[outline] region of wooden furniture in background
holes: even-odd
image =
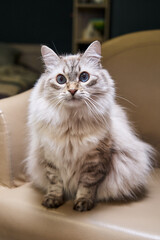
[[[73,0],[73,30],[72,49],[73,53],[77,52],[79,50],[84,50],[91,42],[95,40],[100,40],[98,41],[102,42],[106,41],[109,37],[109,30],[110,10],[110,0],[104,0],[100,2],[102,3],[95,3],[91,1],[88,3],[83,3],[82,0]],[[98,37],[89,38],[87,39],[83,38],[83,32],[85,28],[86,28],[90,21],[94,20],[92,19],[103,19],[104,21],[104,30],[102,36],[97,38]]]

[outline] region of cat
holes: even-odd
[[[45,66],[45,70],[33,88],[29,102],[28,118],[29,136],[29,144],[27,162],[27,172],[35,186],[41,189],[44,193],[42,204],[48,208],[56,208],[63,204],[66,199],[70,198],[74,199],[73,209],[80,211],[86,211],[92,209],[96,202],[110,200],[135,199],[145,186],[152,167],[151,161],[153,149],[149,144],[145,143],[138,138],[131,127],[123,108],[116,103],[116,98],[114,82],[108,72],[102,67],[101,60],[101,44],[97,41],[93,41],[82,55],[79,53],[75,55],[58,56],[53,50],[46,46],[41,47],[42,58]]]

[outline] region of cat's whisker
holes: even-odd
[[[91,104],[88,100],[89,99],[86,99],[84,100],[89,109],[95,119],[96,114],[95,111],[95,110]],[[97,121],[97,118],[96,119]]]
[[[91,95],[94,96],[105,95],[106,93],[107,92],[101,91],[100,90],[95,92]]]
[[[92,99],[89,97],[88,98],[88,99],[92,105],[94,108],[95,106],[96,111],[99,112],[99,110],[97,106],[96,105],[96,104],[100,106],[97,102]],[[95,103],[92,102],[94,101]]]
[[[88,97],[89,99],[101,108],[102,108],[102,105],[98,102],[93,99],[94,98]],[[106,111],[108,115],[109,113],[105,107],[105,113]]]
[[[55,109],[58,105],[59,107],[63,105],[61,104],[65,101],[63,99],[59,99],[59,100],[58,102],[56,98],[54,105]]]
[[[102,121],[103,119],[103,121],[107,126],[108,127],[109,127],[107,122],[107,118],[106,120],[102,114],[98,114],[99,111],[96,105],[88,98],[87,97],[88,104],[89,104],[93,111],[92,111],[95,116],[97,117],[97,121],[98,119],[101,123]]]
[[[90,104],[85,100],[84,101],[87,106],[89,110],[92,115],[92,116],[95,120],[97,123],[98,118],[97,120],[95,113],[92,108]]]
[[[135,107],[137,107],[134,103],[127,99],[118,95],[116,97],[124,100],[129,103]]]

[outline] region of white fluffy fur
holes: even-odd
[[[47,185],[47,181],[42,163],[44,158],[53,163],[60,171],[65,191],[70,196],[74,196],[77,190],[80,174],[80,170],[84,162],[86,155],[91,151],[96,148],[101,140],[108,136],[112,139],[116,152],[113,156],[112,163],[114,171],[110,171],[98,188],[97,195],[97,200],[106,200],[110,197],[114,198],[118,198],[122,195],[130,196],[133,190],[145,184],[151,168],[150,159],[152,148],[147,144],[138,139],[130,126],[125,113],[121,107],[115,102],[115,95],[114,84],[108,72],[101,67],[98,63],[100,56],[100,52],[95,50],[91,52],[92,57],[88,56],[78,55],[62,57],[56,65],[57,55],[54,60],[54,55],[50,56],[49,67],[46,59],[46,72],[40,78],[33,90],[30,98],[28,123],[30,134],[29,151],[27,161],[27,171],[35,185],[46,191]],[[68,92],[61,91],[51,88],[49,84],[53,82],[57,84],[54,79],[57,74],[61,73],[64,68],[66,72],[70,70],[65,65],[65,61],[72,62],[70,61],[80,59],[79,64],[81,68],[81,72],[85,71],[89,72],[91,77],[90,82],[96,77],[94,75],[98,76],[98,84],[89,88],[85,88],[85,82],[80,90],[76,92],[77,98],[90,97],[93,101],[94,106],[91,103],[85,104],[83,100],[73,104],[69,103],[70,96]],[[93,92],[100,92],[101,94],[95,98],[91,96],[95,93]],[[75,170],[76,172],[72,180],[69,178]],[[42,55],[46,51],[44,47]],[[53,63],[50,59],[53,58]]]

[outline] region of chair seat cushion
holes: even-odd
[[[63,239],[67,240],[79,240],[83,239],[90,240],[103,240],[140,239],[160,239],[160,170],[156,169],[149,180],[148,192],[147,196],[142,200],[135,202],[122,204],[118,203],[98,203],[95,208],[88,212],[79,213],[72,209],[73,203],[72,201],[68,201],[63,205],[56,209],[47,209],[41,206],[42,196],[41,192],[33,188],[32,184],[28,183],[16,188],[11,189],[4,187],[0,187],[0,239],[7,240],[45,240],[55,239],[59,240]]]

